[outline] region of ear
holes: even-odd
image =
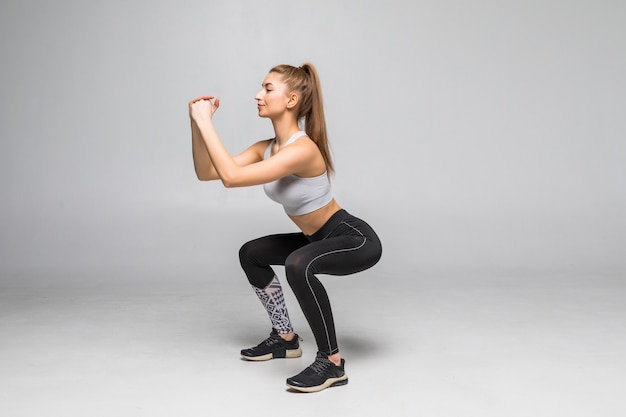
[[[289,94],[288,93],[288,97],[287,108],[291,109],[296,107],[299,101],[299,97],[297,93],[293,92]]]

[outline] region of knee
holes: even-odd
[[[254,252],[254,247],[253,242],[248,242],[241,246],[239,250],[239,258],[241,266],[245,269],[248,264],[252,261]]]
[[[308,263],[307,260],[302,257],[295,254],[291,254],[286,260],[285,265],[285,272],[287,280],[292,288],[297,287],[299,284],[304,282],[307,274],[307,267]]]
[[[274,276],[274,273],[270,266],[263,259],[263,252],[255,242],[256,241],[251,241],[244,244],[239,251],[239,257],[241,266],[250,284],[257,288],[265,288],[271,281]]]

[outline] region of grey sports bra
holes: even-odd
[[[332,200],[332,195],[331,188],[326,171],[322,174],[315,177],[302,177],[292,174],[269,183],[263,185],[265,193],[273,200],[283,205],[285,212],[289,215],[295,216],[309,213],[325,206]],[[303,131],[299,131],[290,137],[286,144],[290,144],[302,136],[307,134]],[[269,159],[271,152],[271,147],[275,139],[269,143],[265,152],[264,159]]]

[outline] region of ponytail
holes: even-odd
[[[269,71],[280,74],[290,90],[299,93],[300,99],[297,109],[297,120],[303,120],[306,134],[310,138],[316,143],[326,164],[327,170],[331,175],[334,171],[334,166],[330,151],[325,120],[321,85],[317,71],[311,63],[305,63],[299,67],[295,67],[288,65],[278,65]]]

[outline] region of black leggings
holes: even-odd
[[[346,275],[362,271],[371,267],[378,262],[382,254],[382,246],[374,230],[366,223],[342,209],[337,212],[313,235],[307,236],[301,233],[278,234],[259,238],[244,244],[240,250],[240,262],[250,283],[257,288],[266,288],[276,275],[269,265],[284,265],[287,279],[313,332],[319,351],[331,355],[339,351],[336,338],[331,307],[326,290],[315,274]]]

